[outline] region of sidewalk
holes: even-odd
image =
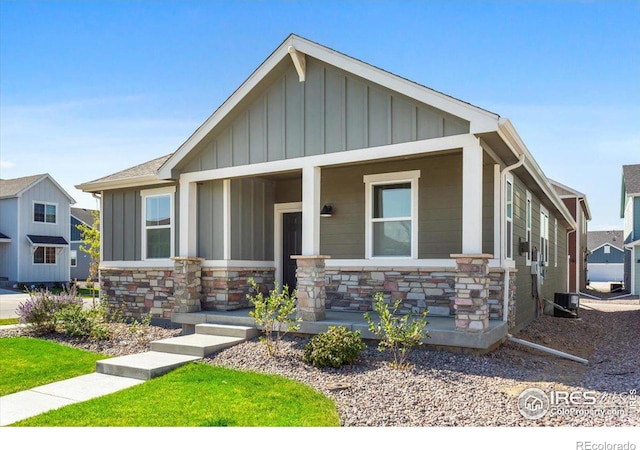
[[[52,383],[24,391],[0,397],[0,426],[5,426],[24,419],[41,414],[54,409],[102,396],[140,384],[145,381],[136,379],[98,373],[91,373],[66,380]]]

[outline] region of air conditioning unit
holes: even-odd
[[[567,312],[555,307],[554,308],[554,317],[577,318],[578,314],[579,306],[579,295],[575,293],[555,293],[554,298],[554,303],[559,306],[570,312]]]

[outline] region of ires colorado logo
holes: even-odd
[[[570,392],[564,391],[552,391],[548,394],[537,388],[527,388],[518,396],[518,410],[525,418],[533,420],[539,419],[543,417],[550,411],[559,411],[563,408],[582,408],[596,405],[597,401],[597,393],[593,391],[574,391]]]

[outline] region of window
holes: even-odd
[[[70,253],[70,266],[73,267],[77,267],[77,250],[71,250]]]
[[[420,171],[402,172],[371,175],[364,176],[366,195],[366,258],[375,257],[397,257],[417,258],[417,242],[418,182]]]
[[[558,267],[558,225],[557,218],[554,218],[554,267]]]
[[[604,248],[604,253],[606,254],[610,254],[610,247],[611,249],[610,245],[605,245]]]
[[[529,250],[526,254],[526,265],[529,266],[531,265],[532,247],[532,235],[531,231],[532,219],[532,199],[531,192],[527,191],[526,194],[526,215],[525,219],[526,223],[526,240],[529,245]]]
[[[56,265],[56,247],[46,247],[40,246],[35,248],[33,255],[33,264],[47,264]]]
[[[141,191],[143,208],[143,259],[167,259],[174,255],[174,250],[173,199],[175,187],[156,189]]]
[[[548,265],[549,259],[549,213],[545,208],[541,206],[540,213],[540,238],[539,261],[543,262],[545,266]]]
[[[34,222],[38,222],[56,224],[56,213],[57,205],[53,204],[37,202],[34,205],[34,211],[33,218]]]
[[[505,202],[506,204],[506,223],[505,232],[506,230],[505,254],[507,259],[513,259],[513,179],[507,179],[505,192],[506,196]]]

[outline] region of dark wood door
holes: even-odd
[[[291,258],[291,255],[300,255],[302,250],[302,212],[288,213],[283,214],[283,254],[283,285],[289,286],[289,292],[296,288],[296,260]]]

